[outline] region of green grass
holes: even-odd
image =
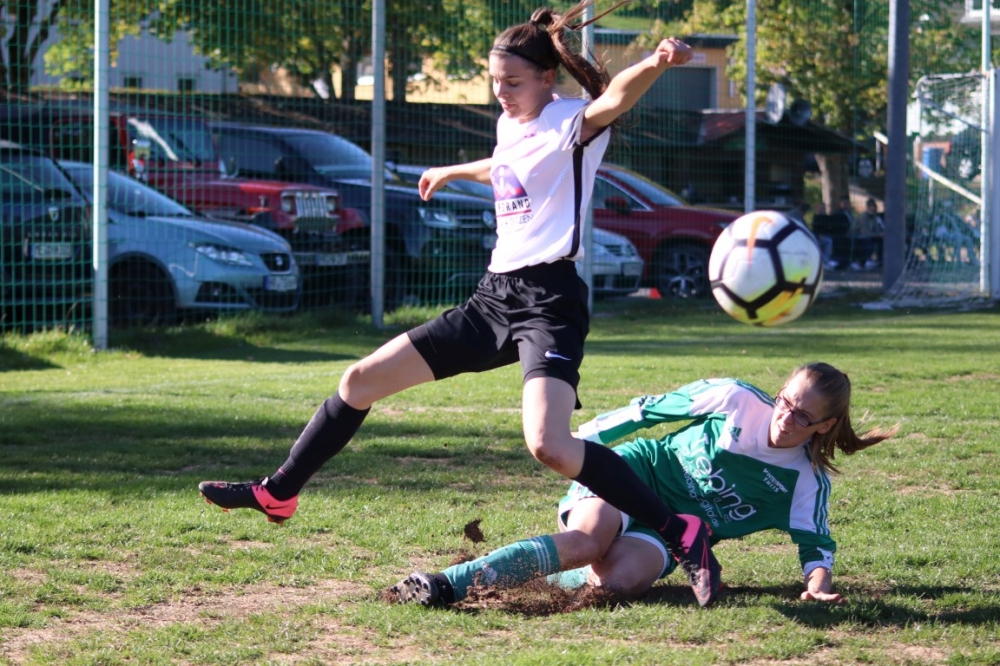
[[[655,664],[803,663],[1000,664],[1000,538],[997,411],[1000,400],[1000,311],[865,311],[858,293],[821,299],[802,320],[776,330],[737,325],[710,303],[680,305],[639,299],[599,304],[588,343],[577,423],[644,393],[658,393],[706,376],[738,376],[775,392],[795,364],[824,359],[849,373],[855,388],[855,423],[868,413],[871,425],[903,424],[897,438],[838,462],[844,473],[834,479],[830,523],[840,546],[834,584],[849,600],[836,608],[798,601],[801,579],[795,548],[779,534],[761,534],[717,547],[728,589],[713,609],[701,610],[676,575],[657,585],[646,600],[624,607],[541,615],[502,605],[467,611],[388,606],[378,601],[378,592],[415,568],[441,569],[462,552],[481,554],[506,542],[550,531],[565,482],[530,459],[519,432],[520,373],[517,366],[420,387],[378,403],[355,441],[313,479],[293,520],[276,527],[254,512],[224,513],[201,502],[195,487],[203,478],[246,479],[273,471],[319,403],[334,391],[345,366],[432,312],[413,309],[392,317],[392,331],[374,331],[365,322],[309,316],[240,319],[112,339],[113,350],[94,353],[84,338],[54,333],[0,340],[0,664],[266,664],[270,663]],[[462,526],[479,517],[487,542],[474,545],[462,537]]]

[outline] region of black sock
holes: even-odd
[[[321,405],[294,444],[286,461],[267,481],[266,488],[277,500],[285,500],[297,495],[309,479],[332,457],[342,450],[358,430],[370,409],[358,410],[345,403],[338,393]]]
[[[441,573],[431,575],[437,586],[439,594],[439,599],[446,604],[451,604],[455,603],[455,594],[454,589],[451,583],[445,575]]]
[[[686,525],[681,521],[671,519],[675,514],[618,454],[601,444],[585,441],[585,453],[581,472],[574,480],[585,486],[613,506],[660,532],[668,542],[677,541]]]

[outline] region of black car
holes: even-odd
[[[409,301],[436,302],[465,298],[485,272],[496,237],[494,206],[481,198],[453,192],[440,191],[429,201],[423,201],[414,185],[403,183],[387,170],[385,186],[387,301],[390,307]],[[236,123],[211,123],[222,157],[244,177],[269,178],[336,188],[340,195],[342,206],[359,210],[370,221],[372,157],[360,147],[340,137],[318,130],[245,125]]]
[[[7,141],[0,141],[0,276],[0,304],[4,321],[29,330],[33,325],[63,322],[74,313],[81,313],[92,292],[92,247],[89,205],[55,161],[35,151]]]

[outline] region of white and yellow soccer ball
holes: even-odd
[[[776,211],[756,211],[738,218],[725,229],[716,241],[710,256],[708,272],[713,295],[723,310],[740,322],[761,327],[777,326],[799,318],[814,300],[820,289],[822,278],[822,257],[816,237],[807,226]]]

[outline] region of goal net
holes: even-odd
[[[909,187],[906,237],[907,249],[904,268],[898,280],[882,297],[879,303],[888,306],[973,306],[986,303],[987,292],[982,253],[981,217],[984,176],[981,172],[981,149],[986,126],[986,98],[989,80],[981,73],[928,76],[918,82],[916,94],[919,121],[914,142],[913,162],[916,185]]]

